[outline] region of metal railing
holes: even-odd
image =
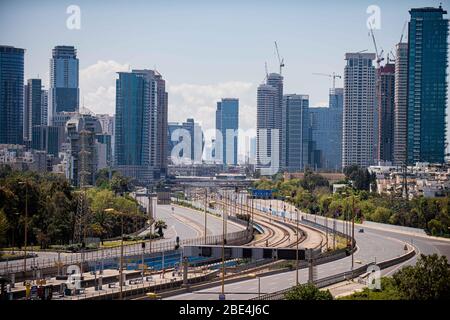
[[[94,251],[69,254],[63,257],[46,258],[29,258],[30,262],[27,265],[27,271],[41,270],[49,268],[61,268],[68,265],[93,262],[100,262],[109,259],[120,258],[120,246],[111,248],[104,248]],[[221,243],[224,238],[222,234],[199,237],[181,240],[178,243],[174,240],[156,243],[150,240],[145,241],[147,246],[143,250],[140,243],[124,245],[124,257],[130,256],[147,255],[153,253],[162,252],[172,250],[177,246],[181,246],[196,245],[205,244],[217,245]],[[227,243],[242,241],[244,242],[251,239],[252,235],[252,231],[248,229],[226,234]],[[22,260],[17,260],[11,264],[6,263],[0,267],[0,275],[4,275],[23,272],[23,264]]]
[[[416,252],[414,248],[408,245],[411,250],[407,253],[398,257],[391,259],[386,260],[379,263],[372,262],[364,265],[356,269],[329,276],[324,278],[315,280],[314,283],[318,288],[322,288],[341,282],[353,279],[367,273],[367,270],[370,265],[377,265],[381,270],[408,260],[414,256],[415,256]],[[250,300],[283,300],[286,293],[290,291],[294,287],[290,287],[282,290],[271,293],[266,294],[259,297],[253,298]]]

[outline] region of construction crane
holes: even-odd
[[[326,76],[333,79],[333,91],[335,88],[335,79],[337,78],[342,79],[342,76],[340,75],[338,75],[333,72],[332,74],[318,73],[313,73],[313,75]]]
[[[374,47],[375,48],[377,68],[381,67],[380,66],[381,61],[385,60],[384,59],[382,56],[384,51],[382,48],[380,53],[378,50],[375,37],[373,31],[372,27],[370,27],[370,33],[373,41]]]
[[[402,41],[405,30],[407,22],[406,20],[403,26],[401,35],[399,43],[402,43]]]
[[[279,65],[279,72],[280,76],[282,73],[282,69],[285,65],[284,62],[284,58],[280,58],[280,56],[278,46],[276,40],[275,43],[275,47],[278,59]]]

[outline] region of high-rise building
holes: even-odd
[[[66,123],[67,133],[70,144],[70,156],[71,162],[69,170],[69,178],[72,184],[76,186],[81,186],[94,185],[96,173],[98,169],[98,152],[97,147],[96,134],[100,134],[102,129],[98,119],[91,115],[87,114],[81,114],[77,113]]]
[[[307,95],[288,94],[283,96],[282,109],[282,146],[281,165],[283,169],[290,172],[303,170],[310,164],[311,132],[309,109],[309,96]]]
[[[79,62],[76,49],[72,46],[56,46],[52,51],[52,57],[50,60],[50,73],[49,96],[49,101],[48,116],[52,123],[55,114],[61,112],[75,112],[79,110]]]
[[[47,125],[49,124],[48,119],[48,90],[43,89],[41,93],[41,116],[42,116],[41,120],[41,124],[43,125]]]
[[[343,167],[355,164],[364,167],[370,166],[374,161],[373,157],[374,135],[374,114],[376,102],[375,93],[375,68],[372,63],[375,58],[375,53],[345,53],[346,64],[344,72],[344,94],[343,127],[342,160]]]
[[[445,156],[445,142],[446,130],[445,123],[447,96],[447,91],[448,39],[448,19],[444,19],[443,15],[448,13],[441,8],[427,8],[411,9],[408,33],[408,109],[407,113],[408,133],[407,143],[408,153],[408,163],[413,164],[417,162],[443,163]]]
[[[7,46],[0,46],[0,144],[23,144],[23,120],[24,98],[24,49]]]
[[[145,185],[152,184],[155,180],[160,178],[160,163],[158,163],[158,154],[159,150],[157,142],[158,132],[157,110],[158,96],[157,83],[158,83],[155,71],[151,70],[132,70],[132,72],[119,72],[119,77],[116,81],[116,105],[115,128],[115,148],[114,157],[115,168],[120,171],[125,175],[136,179],[138,183]]]
[[[203,132],[201,126],[192,118],[188,118],[184,123],[170,122],[168,125],[167,136],[168,154],[171,158],[172,155],[189,163],[201,163],[203,150],[205,144]],[[173,150],[177,145],[184,141],[183,148]],[[175,158],[170,160],[174,163]]]
[[[322,107],[310,108],[309,112],[311,119],[312,139],[314,143],[314,148],[318,155],[315,157],[317,161],[310,163],[317,169],[336,171],[340,171],[342,166],[342,126],[343,104],[343,88],[337,88],[333,89],[330,89],[329,100],[329,107]]]
[[[165,80],[161,77],[163,76],[157,72],[155,72],[155,76],[157,85],[157,165],[160,169],[162,177],[163,176],[167,175],[168,153],[167,154],[168,144],[167,138],[168,122],[168,94],[166,90]]]
[[[403,165],[406,163],[407,153],[407,105],[408,101],[407,96],[408,62],[408,43],[398,43],[396,46],[395,75],[395,84],[394,107],[394,134],[393,163],[396,165]]]
[[[235,98],[222,98],[222,101],[217,102],[216,115],[216,132],[221,134],[222,138],[222,161],[224,165],[237,165],[238,157],[238,140],[239,118],[239,100]],[[218,140],[216,136],[216,143]]]
[[[280,159],[279,154],[281,154],[281,150],[279,148],[278,157],[274,155],[272,158],[272,140],[277,148],[281,139],[281,129],[275,125],[275,110],[278,105],[278,91],[276,87],[262,83],[257,90],[257,169],[259,169],[280,166]],[[278,168],[274,168],[274,171]]]
[[[279,136],[281,139],[282,129],[282,115],[283,93],[283,76],[277,73],[270,73],[267,77],[266,83],[276,88],[275,105],[273,110],[274,124],[275,129],[279,130]],[[279,159],[281,159],[282,142],[279,138],[278,145],[279,155]]]
[[[45,151],[49,154],[53,155],[54,157],[58,157],[59,147],[60,143],[60,137],[61,131],[59,127],[54,126],[40,125],[36,125],[38,126],[33,126],[32,131],[31,148],[37,150]]]
[[[42,86],[41,79],[28,79],[25,89],[24,96],[25,96],[24,103],[24,113],[23,117],[24,127],[24,140],[31,141],[32,137],[32,127],[37,126],[43,125],[42,120],[43,120],[42,109]]]
[[[386,161],[393,162],[394,138],[394,114],[395,80],[395,64],[388,63],[383,66],[380,66],[377,70],[376,96],[377,100],[378,122],[378,142],[377,159],[381,161]]]

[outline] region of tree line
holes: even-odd
[[[38,245],[42,248],[46,248],[52,245],[65,245],[73,242],[74,236],[77,207],[80,197],[84,195],[87,205],[85,211],[85,221],[86,235],[103,239],[120,236],[123,220],[124,233],[130,233],[144,226],[146,218],[136,200],[127,195],[131,188],[129,180],[117,173],[113,174],[112,179],[102,179],[96,187],[89,188],[85,193],[75,188],[62,176],[50,173],[43,173],[14,171],[9,166],[1,166],[0,171],[0,245],[4,247],[21,247],[24,243],[25,220],[27,223],[27,245]],[[27,219],[25,219],[27,207],[28,211]]]
[[[428,233],[437,236],[450,237],[450,197],[428,198],[421,196],[410,200],[399,197],[379,194],[369,190],[377,190],[374,186],[375,177],[366,170],[355,166],[344,168],[345,180],[337,182],[347,186],[333,194],[332,187],[327,179],[321,175],[305,169],[304,179],[296,179],[284,180],[280,174],[271,179],[263,178],[254,183],[253,187],[260,189],[275,189],[274,197],[282,197],[303,211],[314,214],[342,219],[354,217],[358,223],[364,220],[423,229]]]

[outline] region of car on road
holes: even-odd
[[[364,233],[364,229],[360,228],[358,232],[360,233]]]

